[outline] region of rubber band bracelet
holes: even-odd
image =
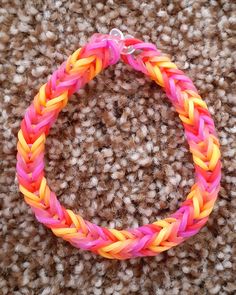
[[[19,189],[24,196],[25,202],[30,205],[38,221],[52,230],[55,235],[69,242],[75,247],[90,251],[112,259],[125,259],[143,256],[154,256],[181,243],[198,232],[206,223],[216,201],[220,186],[221,170],[219,143],[212,118],[206,104],[201,98],[191,80],[185,76],[169,58],[161,53],[154,45],[129,36],[124,36],[118,29],[114,29],[108,34],[94,34],[88,44],[74,52],[52,75],[47,83],[41,86],[32,103],[27,110],[21,123],[21,128],[18,133],[17,154],[17,176],[19,184]],[[61,110],[65,107],[70,96],[104,69],[118,62],[120,58],[127,64],[148,76],[163,88],[178,113],[183,124],[185,133],[193,158],[195,170],[195,183],[179,209],[169,217],[134,229],[119,230],[102,227],[85,220],[79,215],[61,205],[56,196],[50,189],[44,176],[44,153],[46,136]]]

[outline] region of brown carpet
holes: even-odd
[[[0,233],[0,294],[114,294],[158,294],[236,294],[236,237],[235,233],[236,207],[236,102],[235,66],[236,58],[236,5],[234,1],[207,1],[201,0],[191,1],[141,1],[137,0],[123,1],[71,1],[42,1],[0,0],[0,7],[0,111],[1,166],[0,185]],[[173,61],[193,79],[200,93],[207,103],[214,118],[221,142],[223,161],[223,176],[221,194],[207,225],[200,233],[183,244],[156,257],[129,260],[121,262],[108,260],[76,249],[56,237],[47,229],[38,223],[18,192],[15,176],[16,136],[25,110],[42,84],[46,82],[48,77],[72,52],[85,43],[94,32],[108,33],[112,27],[117,27],[123,31],[156,44],[159,49],[173,57]],[[61,202],[69,208],[73,208],[86,218],[100,225],[112,227],[134,227],[163,217],[177,209],[180,201],[184,200],[193,182],[193,165],[183,134],[183,129],[177,116],[159,87],[139,74],[120,63],[105,72],[74,96],[53,127],[47,140],[46,173],[51,189],[57,193]]]

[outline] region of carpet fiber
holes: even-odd
[[[236,55],[236,4],[228,0],[210,1],[199,0],[193,1],[141,1],[137,0],[123,1],[97,1],[93,0],[69,1],[41,1],[1,0],[0,11],[0,136],[1,142],[0,207],[0,294],[96,294],[140,294],[144,295],[155,294],[235,294],[236,290],[236,234],[236,175],[236,97],[235,71]],[[18,192],[15,174],[16,156],[16,136],[25,110],[42,84],[46,82],[49,76],[71,53],[84,44],[94,32],[108,33],[113,26],[143,40],[155,43],[160,50],[171,56],[173,61],[193,80],[201,95],[207,103],[214,119],[220,139],[223,162],[222,188],[218,200],[207,224],[201,232],[183,244],[156,257],[119,261],[112,261],[75,248],[54,236],[51,231],[38,223]],[[160,88],[150,81],[119,62],[101,74],[81,91],[74,95],[52,129],[46,143],[46,176],[50,186],[65,206],[78,212],[87,219],[100,225],[121,228],[138,226],[166,216],[175,211],[186,196],[194,180],[192,161],[179,119]]]

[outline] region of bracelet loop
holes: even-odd
[[[198,93],[190,78],[186,77],[169,58],[161,53],[154,44],[144,42],[138,39],[125,36],[116,29],[109,34],[94,34],[89,43],[75,51],[52,75],[47,83],[41,86],[38,93],[24,115],[18,135],[17,152],[17,176],[19,184],[19,189],[24,196],[25,202],[30,205],[38,221],[52,230],[55,235],[62,238],[78,248],[91,251],[111,259],[125,259],[143,256],[154,256],[179,244],[195,234],[204,226],[214,206],[220,188],[221,168],[219,142],[215,129],[214,123],[206,104]],[[50,190],[44,175],[44,157],[45,141],[50,129],[61,111],[67,104],[69,97],[107,67],[118,62],[120,58],[127,64],[138,71],[142,72],[153,80],[164,89],[167,96],[175,108],[183,124],[185,133],[193,159],[195,170],[195,183],[179,209],[168,217],[140,227],[135,229],[131,228],[123,230],[110,229],[96,225],[84,219],[79,215],[61,205],[54,192]],[[138,54],[131,54],[136,50]]]

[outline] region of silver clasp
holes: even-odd
[[[128,35],[124,35],[119,29],[115,28],[113,28],[109,33],[109,35],[114,37],[118,39],[114,39],[118,42],[122,41],[126,39],[134,38],[133,36],[126,34]],[[132,54],[135,50],[136,49],[132,46],[126,46],[124,45],[122,49],[121,54],[126,55]]]

